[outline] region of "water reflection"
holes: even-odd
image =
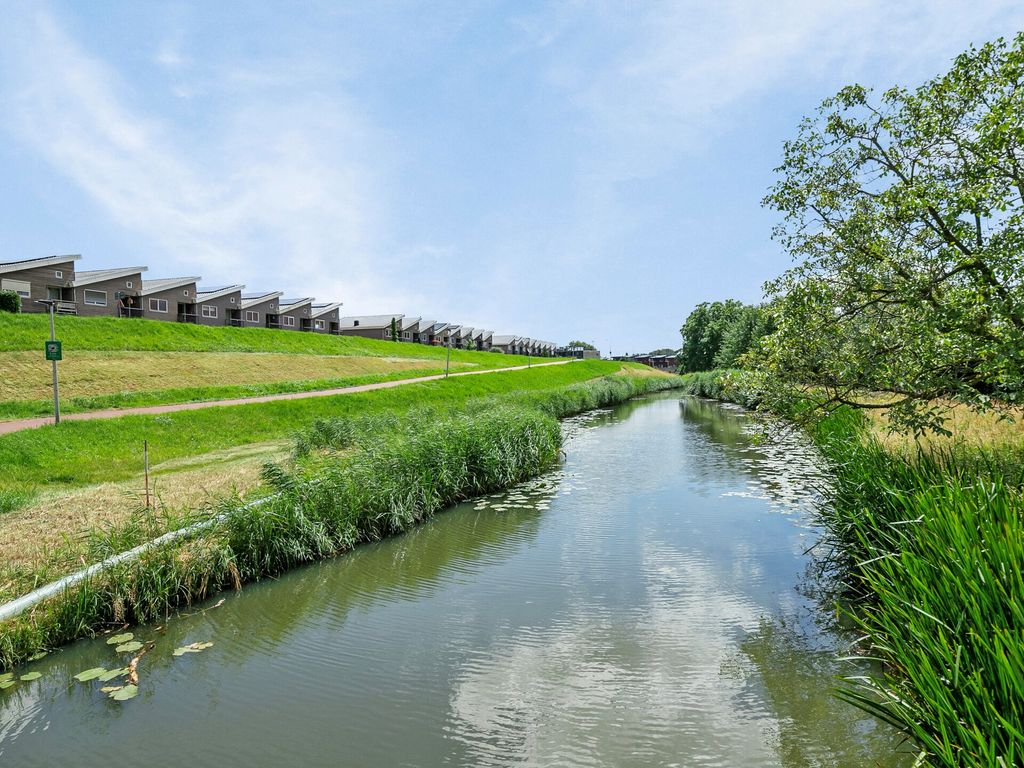
[[[743,413],[664,395],[569,421],[567,460],[559,470],[516,489],[464,504],[407,534],[248,588],[219,607],[135,632],[158,643],[144,663],[141,697],[124,705],[106,701],[92,686],[69,682],[82,669],[115,661],[103,640],[81,643],[38,662],[44,677],[0,695],[0,760],[10,765],[107,765],[113,752],[146,755],[147,764],[496,766],[535,765],[837,766],[899,763],[892,734],[830,697],[837,639],[812,621],[819,609],[799,588],[809,566],[803,517],[816,485],[802,446],[753,445]],[[215,645],[196,657],[173,658],[171,648],[206,639]]]

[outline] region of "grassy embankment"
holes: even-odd
[[[232,398],[287,392],[309,391],[443,372],[446,352],[443,348],[388,341],[277,330],[202,326],[143,320],[60,317],[57,334],[64,344],[64,359],[60,364],[63,409],[68,412]],[[40,350],[49,333],[48,317],[36,315],[0,314],[0,421],[52,414],[51,371]],[[451,370],[491,369],[525,364],[526,357],[455,350],[451,354]]]
[[[241,422],[261,425],[264,409],[270,420],[283,419],[291,426],[306,425],[294,438],[293,458],[264,469],[266,485],[257,495],[279,494],[257,507],[231,496],[214,507],[225,519],[193,540],[174,542],[152,550],[134,562],[120,565],[0,628],[0,667],[7,667],[36,653],[113,624],[148,621],[218,590],[348,550],[355,544],[400,532],[461,499],[503,488],[535,475],[556,462],[561,441],[557,418],[678,385],[677,377],[640,375],[599,376],[622,371],[620,365],[591,361],[567,366],[460,379],[334,399],[334,408],[302,401],[220,409],[190,414],[220,420],[242,409]],[[147,541],[165,530],[209,517],[213,509],[163,520],[140,513],[120,525],[90,534],[84,559],[88,563]],[[22,478],[43,476],[34,458],[46,453],[37,446],[15,454],[10,444],[1,446],[0,457],[19,455]],[[57,574],[44,570],[7,574],[15,594]],[[101,472],[110,461],[80,456],[84,471]],[[81,425],[103,431],[106,437],[117,438],[115,421]],[[280,405],[290,412],[275,413]]]
[[[859,652],[882,661],[882,675],[851,680],[839,695],[902,729],[926,753],[925,764],[949,766],[1008,766],[1024,764],[1024,488],[1024,436],[1018,424],[953,408],[949,423],[953,437],[920,440],[887,434],[882,418],[843,409],[812,427],[812,435],[835,469],[835,489],[819,516],[834,557],[834,571],[844,609],[864,635]],[[684,376],[685,388],[693,394],[750,404],[757,397],[743,389],[740,376],[709,372]]]

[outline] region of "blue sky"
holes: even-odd
[[[1017,2],[786,1],[767,2],[394,2],[214,3],[0,2],[0,261],[81,252],[83,269],[146,264],[151,278],[200,273],[208,285],[232,282],[344,302],[347,314],[405,312],[561,342],[580,337],[616,354],[679,345],[678,326],[696,302],[728,298],[758,301],[762,283],[786,268],[789,259],[769,238],[774,215],[759,207],[786,138],[823,97],[852,81],[872,85],[913,84],[942,70],[965,47],[1024,28],[1024,4]]]

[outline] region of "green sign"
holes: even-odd
[[[62,360],[62,348],[61,341],[57,340],[53,341],[45,341],[45,359],[49,361],[58,361]]]

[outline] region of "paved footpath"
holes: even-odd
[[[282,400],[289,400],[342,395],[396,387],[445,379],[444,374],[427,376],[330,389],[220,400],[174,404],[62,414],[62,422],[114,418],[128,415],[147,414],[160,414],[216,407],[252,404]],[[0,435],[52,424],[54,419],[50,416],[0,422]],[[571,363],[575,360],[551,362],[491,369],[450,373],[449,377],[476,375],[522,370],[532,367],[541,367]]]

